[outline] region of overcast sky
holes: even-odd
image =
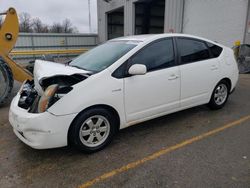
[[[26,12],[30,14],[32,18],[36,18],[36,17],[40,18],[43,22],[51,25],[55,22],[62,22],[65,18],[69,18],[72,22],[74,26],[78,28],[79,32],[85,33],[89,33],[89,19],[88,4],[88,0],[0,0],[0,12],[9,8],[10,7],[15,7],[18,13]],[[90,0],[91,6],[91,18],[92,32],[97,32],[97,9],[96,0]]]

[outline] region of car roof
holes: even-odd
[[[126,36],[113,39],[113,40],[117,41],[118,40],[122,40],[137,41],[146,41],[146,40],[154,38],[154,37],[158,35],[156,34],[146,34],[144,35],[140,35]]]
[[[222,47],[225,47],[222,45],[217,43],[217,42],[204,38],[192,35],[187,34],[175,33],[166,33],[162,34],[151,34],[139,35],[127,36],[116,38],[109,41],[134,41],[145,42],[149,40],[155,40],[160,38],[169,37],[187,37],[191,38],[198,39],[213,43],[218,45]]]

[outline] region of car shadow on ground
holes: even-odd
[[[103,150],[93,154],[88,154],[81,152],[70,146],[59,148],[40,150],[33,149],[27,146],[20,141],[21,146],[19,151],[22,150],[23,155],[30,154],[36,155],[42,158],[47,158],[45,157],[53,158],[53,156],[57,157],[58,155],[73,156],[85,156],[98,155],[98,153],[102,153],[105,151],[114,150],[121,144],[128,141],[130,139],[143,139],[144,135],[152,134],[152,135],[163,129],[167,127],[168,131],[172,130],[177,129],[176,124],[178,121],[182,121],[191,116],[198,115],[202,113],[205,113],[210,110],[205,106],[200,106],[167,115],[151,120],[137,124],[121,130],[118,133],[115,137],[112,143]],[[185,128],[190,129],[195,125],[191,125],[188,123],[185,124]]]

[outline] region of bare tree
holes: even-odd
[[[21,13],[19,16],[20,23],[19,28],[20,32],[27,32],[46,33],[78,33],[78,31],[76,27],[75,28],[70,20],[71,19],[66,19],[61,23],[57,22],[53,24],[50,26],[46,24],[42,23],[42,21],[38,18],[36,18],[32,19],[30,15],[27,13]]]
[[[77,33],[78,31],[76,27],[73,27],[73,25],[71,21],[69,20],[71,19],[66,18],[68,19],[66,19],[62,22],[63,32],[64,33]]]
[[[36,18],[32,20],[32,28],[33,32],[38,33],[48,33],[48,26],[42,23],[42,21],[38,18]]]
[[[72,33],[73,30],[71,21],[69,19],[65,19],[62,23],[63,31],[63,33]]]
[[[19,28],[20,32],[32,32],[32,28],[31,17],[28,13],[22,13],[19,15],[20,25],[19,23]]]
[[[55,23],[50,27],[49,32],[52,33],[63,33],[63,26],[59,23]]]
[[[62,23],[63,24],[59,23],[55,23],[50,27],[49,32],[52,33],[77,33],[78,31],[76,27],[75,26],[74,28],[72,23],[69,19],[65,19]]]

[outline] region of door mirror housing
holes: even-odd
[[[131,66],[128,71],[129,75],[143,75],[147,73],[147,67],[145,65],[141,64],[135,64]]]

